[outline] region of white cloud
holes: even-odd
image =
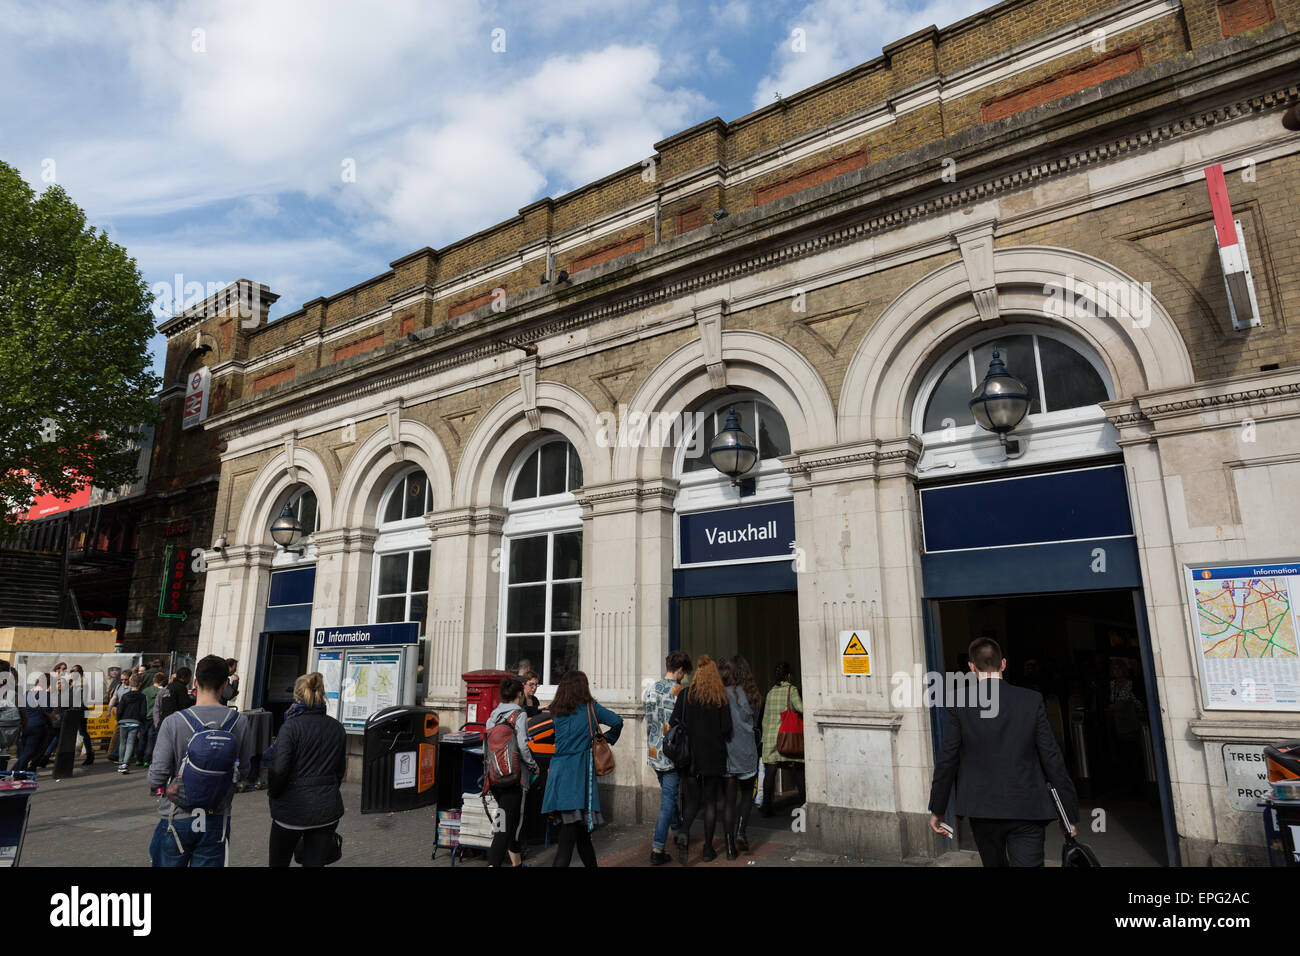
[[[929,25],[946,26],[988,6],[988,0],[930,0],[912,8],[897,0],[814,0],[783,22],[774,49],[770,71],[757,83],[752,100],[754,110],[772,104],[776,92],[786,97],[857,65],[879,57],[884,46]],[[792,32],[802,29],[803,51],[797,51]]]
[[[687,91],[663,89],[656,81],[661,61],[652,48],[613,46],[587,54],[552,56],[531,73],[493,95],[477,94],[461,99],[443,122],[415,125],[381,152],[358,160],[357,182],[341,188],[342,201],[356,213],[368,208],[378,213],[365,229],[372,239],[427,237],[433,231],[467,234],[492,224],[532,200],[543,187],[553,194],[601,177],[650,155],[652,142],[689,123],[693,113],[708,104],[703,97]]]
[[[724,26],[732,28],[742,28],[748,25],[750,17],[749,4],[740,0],[731,0],[724,4],[710,4],[710,12],[714,19]]]

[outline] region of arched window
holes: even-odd
[[[501,596],[498,665],[513,672],[526,668],[535,671],[545,686],[554,686],[565,671],[578,668],[582,589],[582,546],[581,513],[573,494],[582,484],[581,461],[570,442],[552,437],[523,450],[507,482],[508,515],[504,526],[501,566],[505,572]]]
[[[913,431],[921,435],[925,448],[918,472],[942,468],[965,470],[1005,462],[996,437],[977,426],[968,406],[970,398],[986,374],[995,347],[1008,371],[1027,386],[1031,399],[1029,412],[1013,434],[1025,442],[1030,460],[1056,460],[1115,450],[1113,430],[1098,405],[1114,396],[1106,367],[1083,341],[1064,331],[1020,324],[979,335],[945,354],[931,369],[922,383],[913,420]]]
[[[575,491],[580,488],[583,480],[581,463],[573,446],[565,440],[550,440],[538,447],[525,458],[514,477],[510,499],[511,503]]]
[[[418,621],[420,637],[425,635],[431,564],[431,534],[422,517],[432,508],[432,498],[426,474],[420,469],[405,471],[391,481],[379,503],[374,568],[372,580],[371,621],[378,623]]]
[[[766,401],[756,398],[741,398],[736,400],[726,399],[711,402],[698,416],[698,440],[692,439],[686,443],[686,454],[682,456],[681,472],[686,473],[714,469],[707,453],[709,446],[720,429],[724,428],[730,408],[734,408],[744,431],[755,439],[760,461],[773,459],[791,453],[790,439],[784,419],[776,409]]]
[[[676,511],[685,512],[732,506],[741,503],[752,503],[789,498],[791,483],[778,458],[791,452],[791,440],[785,420],[778,410],[760,394],[748,391],[711,397],[694,411],[685,414],[671,432],[679,436],[673,471],[680,481],[675,503]],[[759,461],[746,477],[745,487],[735,486],[713,466],[708,453],[710,443],[725,425],[731,408],[736,410],[741,429],[753,438],[758,449]],[[667,436],[669,423],[655,423],[660,434]]]
[[[271,564],[276,567],[285,567],[315,560],[315,551],[311,535],[320,530],[320,516],[316,494],[308,485],[301,484],[294,487],[286,498],[291,514],[295,517],[302,529],[302,536],[293,546],[294,550],[290,551],[278,545]],[[272,514],[272,521],[283,512],[283,504]],[[270,521],[265,532],[268,540],[273,542],[270,533]]]
[[[380,511],[379,527],[421,517],[432,508],[431,490],[424,471],[416,470],[405,475],[398,479],[389,491]]]
[[[302,529],[304,539],[309,537],[320,529],[320,517],[318,509],[317,498],[314,491],[306,485],[300,485],[291,492],[287,499],[291,513],[297,520]],[[274,519],[284,510],[283,506],[275,512]],[[267,535],[270,536],[268,523]]]

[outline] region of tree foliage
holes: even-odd
[[[107,490],[136,481],[137,452],[129,446],[157,416],[156,393],[160,380],[151,372],[147,345],[152,334],[151,294],[136,265],[123,248],[86,223],[86,216],[61,187],[51,185],[38,195],[13,168],[0,161],[0,503],[0,524],[8,524],[31,506],[37,492],[67,496],[90,483]]]

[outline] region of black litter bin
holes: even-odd
[[[381,711],[369,717],[364,730],[364,742],[361,813],[370,813],[409,810],[433,805],[438,801],[436,785],[438,718],[434,709],[418,706],[396,706]]]

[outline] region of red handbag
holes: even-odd
[[[779,755],[792,759],[802,759],[804,755],[804,724],[802,715],[796,711],[790,709],[790,693],[788,689],[786,709],[782,712],[777,736],[776,749]]]

